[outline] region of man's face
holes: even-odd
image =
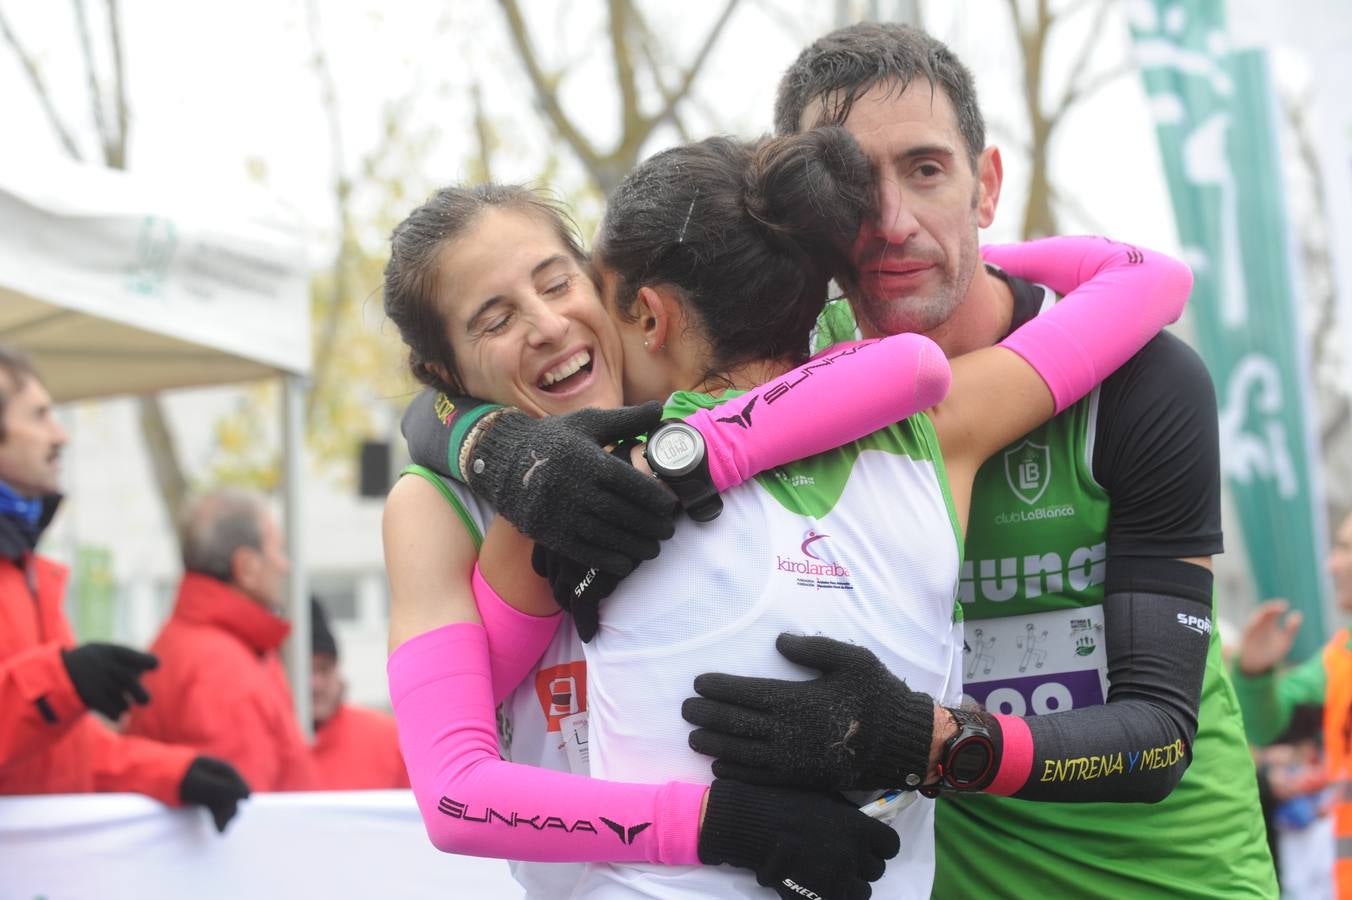
[[[59,454],[69,438],[53,414],[51,396],[36,378],[29,377],[20,385],[0,384],[0,389],[8,393],[4,416],[4,437],[0,441],[0,479],[22,496],[34,498],[59,492],[60,486]],[[7,376],[0,374],[0,382],[8,382]]]
[[[327,654],[312,655],[311,698],[313,720],[318,724],[324,723],[335,714],[341,702],[344,687],[336,658]]]
[[[846,285],[863,329],[872,336],[911,332],[928,332],[945,323],[967,294],[979,261],[977,231],[992,221],[1000,184],[999,157],[993,149],[981,153],[974,173],[951,101],[941,89],[932,90],[928,82],[919,78],[899,93],[892,82],[877,85],[855,102],[844,124],[877,168],[879,180],[876,215],[863,224],[851,253],[858,272],[858,284]],[[820,104],[810,104],[804,115],[803,127],[810,127],[821,114]]]
[[[1342,610],[1352,612],[1352,515],[1348,515],[1341,523],[1334,535],[1334,541],[1328,563],[1328,567],[1333,579],[1337,605]]]
[[[261,517],[261,547],[256,549],[251,547],[241,547],[236,550],[235,563],[235,587],[271,611],[279,614],[282,610],[290,564],[282,534],[273,516],[265,512]]]

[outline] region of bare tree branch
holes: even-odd
[[[645,124],[640,107],[634,67],[629,45],[630,20],[632,11],[630,0],[609,0],[609,30],[612,55],[621,102],[621,133],[626,136],[637,133],[644,128]]]
[[[188,495],[188,485],[182,469],[172,431],[157,394],[138,397],[138,409],[141,432],[152,463],[152,469],[171,521],[175,523]],[[173,533],[177,534],[177,528],[172,528]]]
[[[93,119],[99,139],[103,157],[106,162],[111,154],[112,142],[104,112],[102,90],[98,80],[97,67],[89,31],[87,11],[84,0],[72,0],[86,77],[89,100]]]
[[[741,0],[728,0],[722,12],[708,33],[694,60],[687,69],[681,82],[664,105],[663,109],[650,120],[649,131],[658,124],[672,116],[676,106],[685,98],[722,32],[724,27]]]
[[[113,63],[113,85],[118,141],[118,167],[125,167],[127,156],[127,144],[129,129],[129,121],[127,99],[125,89],[124,60],[120,24],[119,0],[107,0],[107,12],[109,23],[109,32]]]
[[[594,171],[602,164],[602,157],[589,141],[572,123],[562,109],[555,93],[556,81],[546,76],[541,68],[530,41],[528,31],[516,0],[497,0],[507,19],[509,33],[530,79],[541,107],[559,134],[580,158],[589,171]]]
[[[315,357],[311,387],[306,398],[305,419],[309,421],[320,393],[318,386],[326,383],[333,360],[337,334],[341,323],[347,291],[348,268],[346,264],[347,255],[352,239],[352,226],[348,206],[352,185],[346,174],[340,118],[336,86],[323,44],[317,4],[314,0],[307,2],[307,24],[314,54],[313,61],[320,84],[321,101],[328,128],[338,230],[338,246],[332,270],[329,298],[315,347]]]
[[[477,79],[471,87],[471,94],[474,111],[474,125],[478,147],[477,159],[481,170],[478,175],[485,182],[492,182],[492,134],[491,123],[484,109],[481,87]]]
[[[1100,0],[1089,33],[1088,39],[1083,42],[1070,68],[1065,90],[1059,103],[1054,106],[1051,114],[1051,118],[1059,118],[1070,105],[1085,74],[1090,58],[1100,41],[1109,6],[1108,0]]]
[[[66,127],[56,110],[36,64],[20,43],[4,14],[0,10],[0,31],[18,59],[30,83],[47,119],[69,156],[76,160],[84,159],[71,133]]]
[[[1137,69],[1135,61],[1128,59],[1116,66],[1101,71],[1068,89],[1058,116],[1080,102],[1087,99],[1107,85],[1124,76],[1134,73]]]

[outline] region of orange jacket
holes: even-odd
[[[1348,646],[1350,633],[1344,628],[1323,649],[1323,659],[1327,677],[1324,710],[1324,732],[1326,759],[1330,785],[1334,788],[1335,874],[1336,896],[1343,900],[1352,900],[1352,650]]]
[[[318,774],[318,786],[324,790],[360,790],[409,788],[410,784],[399,747],[395,723],[392,717],[366,708],[341,704],[335,713],[317,729],[313,751]]]
[[[86,710],[67,674],[59,652],[76,644],[61,607],[68,573],[65,567],[27,552],[16,558],[0,558],[0,794],[36,794],[104,792],[140,792],[173,806],[180,805],[179,786],[197,751],[116,734]],[[14,549],[7,540],[2,541],[6,553]]]
[[[188,572],[181,583],[174,611],[151,648],[161,665],[142,680],[153,699],[149,705],[133,708],[128,733],[194,746],[198,751],[231,762],[255,791],[305,790],[314,788],[314,769],[309,750],[296,721],[290,693],[277,649],[290,630],[287,622],[217,579]]]

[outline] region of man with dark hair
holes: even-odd
[[[692,733],[692,747],[720,757],[715,775],[758,779],[831,773],[831,747],[869,746],[885,722],[911,721],[917,708],[933,707],[929,780],[946,790],[936,809],[936,897],[1073,896],[1269,897],[1277,895],[1249,754],[1211,620],[1211,555],[1222,551],[1216,405],[1210,378],[1193,350],[1164,333],[1085,399],[986,462],[974,486],[958,595],[964,619],[981,623],[980,671],[972,664],[965,694],[985,709],[945,710],[892,677],[866,652],[842,644],[836,669],[815,680],[779,683],[718,676],[721,722]],[[774,119],[782,134],[833,123],[852,132],[879,171],[878,204],[851,249],[856,275],[843,285],[851,303],[831,305],[820,321],[818,346],[853,338],[923,331],[952,356],[993,345],[1056,299],[1051,291],[980,264],[977,233],[994,219],[1002,180],[1000,151],[987,145],[971,75],[946,46],[919,29],[889,24],[862,24],[834,31],[805,50],[782,78]],[[895,782],[859,787],[917,787]]]
[[[311,598],[312,665],[311,688],[315,735],[313,751],[317,775],[317,787],[323,790],[405,789],[410,785],[399,746],[395,721],[391,716],[344,702],[345,685],[339,666],[339,649],[323,607],[316,598]]]
[[[155,667],[156,657],[119,645],[92,642],[77,646],[62,609],[67,568],[36,554],[35,545],[59,506],[59,455],[68,438],[52,412],[52,401],[29,360],[18,351],[0,346],[0,794],[84,793],[98,791],[144,793],[170,805],[197,804],[208,808],[221,832],[250,790],[232,766],[191,749],[117,734],[88,714],[91,710],[115,720],[133,703],[146,704],[151,698],[141,681],[144,672]]]
[[[315,787],[315,772],[309,749],[298,725],[278,650],[291,628],[281,613],[289,562],[278,525],[260,496],[239,490],[221,489],[197,498],[187,505],[180,528],[184,570],[174,611],[152,647],[162,665],[146,679],[147,687],[159,693],[155,706],[133,710],[128,732],[198,747],[234,762],[257,791],[305,790]]]

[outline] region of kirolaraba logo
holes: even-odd
[[[829,535],[817,533],[813,530],[807,530],[800,545],[801,560],[776,554],[777,570],[798,575],[825,578],[847,579],[851,576],[849,570],[836,562],[826,543]],[[837,582],[831,586],[849,587],[849,582]],[[824,583],[807,581],[808,585],[824,586]]]
[[[561,719],[587,710],[586,663],[582,659],[567,663],[543,668],[536,673],[535,682],[538,698],[547,721],[547,732],[561,732]]]

